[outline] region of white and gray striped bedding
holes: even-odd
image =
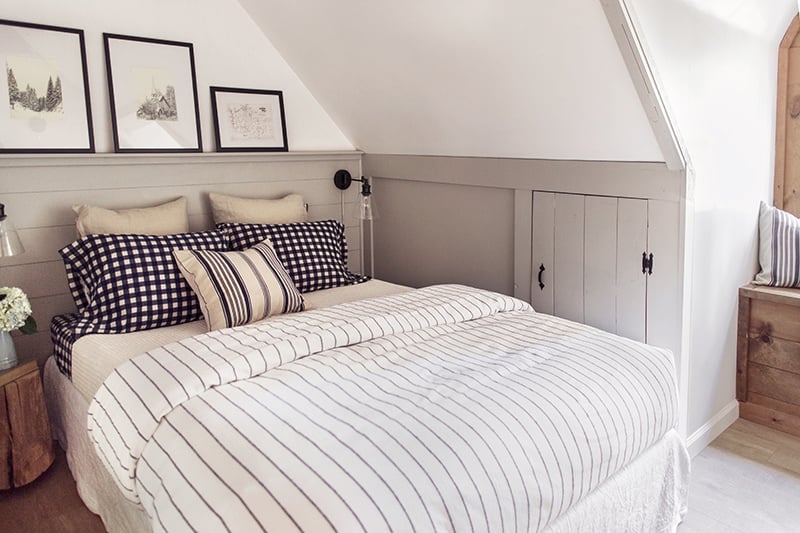
[[[674,366],[669,352],[533,311],[527,304],[505,296],[460,286],[436,286],[412,292],[271,319],[262,323],[200,335],[143,354],[118,367],[99,390],[89,410],[89,428],[100,456],[129,500],[141,502],[157,531],[326,531],[535,531],[543,528],[663,436],[676,422]]]

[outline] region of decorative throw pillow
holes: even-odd
[[[303,197],[298,194],[290,194],[280,199],[263,199],[245,198],[215,193],[208,193],[215,224],[226,223],[275,224],[302,222],[307,221],[307,213]]]
[[[761,270],[756,276],[755,283],[764,285],[796,288],[800,287],[800,219],[786,212],[761,202],[759,220],[759,233],[760,237],[759,258]]]
[[[360,283],[368,280],[368,276],[360,276],[349,271],[346,266],[347,258],[347,247],[343,223],[333,220],[287,224],[264,225],[258,224],[221,224],[216,227],[229,236],[231,250],[244,250],[266,239],[270,241],[281,262],[289,273],[298,289],[302,293]]]
[[[140,234],[161,235],[183,233],[188,232],[187,198],[183,197],[154,207],[111,210],[95,206],[83,205],[72,207],[77,215],[76,225],[80,238],[93,234]]]
[[[214,330],[241,325],[260,320],[269,316],[300,311],[304,310],[304,300],[267,240],[244,251],[220,252],[201,250],[176,250],[173,254],[183,275],[197,296],[209,330]]]
[[[196,296],[181,274],[172,254],[174,250],[187,249],[225,251],[228,246],[227,236],[223,232],[210,231],[159,236],[155,235],[122,235],[104,234],[87,236],[65,247],[59,252],[64,262],[69,287],[81,318],[75,326],[76,338],[89,333],[124,333],[184,323],[202,318],[202,313]]]

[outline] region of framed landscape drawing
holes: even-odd
[[[12,21],[0,19],[0,63],[4,65],[5,75],[0,77],[0,97],[4,104],[0,108],[0,153],[68,153],[95,152],[83,30]]]
[[[219,87],[211,87],[211,100],[216,138],[216,151],[288,151],[284,108],[282,91]]]
[[[103,33],[104,40],[115,151],[126,153],[151,152],[201,152],[202,148],[193,49],[192,43],[179,42]]]

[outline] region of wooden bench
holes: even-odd
[[[800,436],[800,289],[777,288],[749,285],[739,289],[738,339],[737,344],[737,398],[740,402],[740,416],[745,419],[789,433]]]

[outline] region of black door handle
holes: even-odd
[[[540,289],[540,290],[544,290],[545,285],[543,282],[543,274],[545,270],[546,270],[544,265],[540,264],[538,276],[538,281]]]

